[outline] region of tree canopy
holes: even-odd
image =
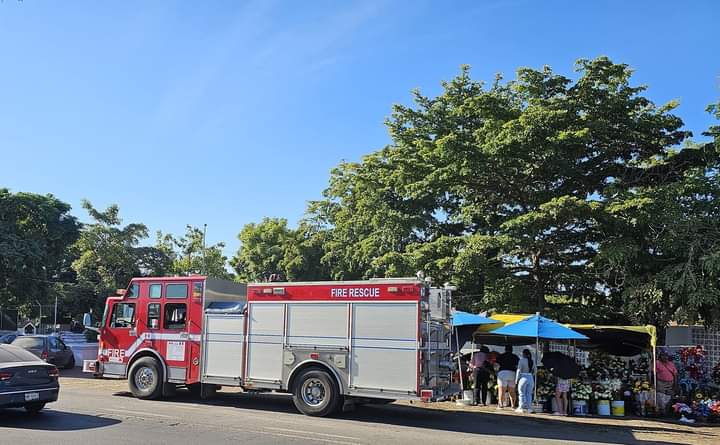
[[[54,283],[68,279],[71,274],[68,253],[68,249],[77,239],[79,235],[80,225],[75,217],[69,214],[71,206],[50,195],[41,195],[30,193],[13,193],[3,187],[0,191],[0,305],[7,307],[25,307],[37,301],[45,302],[52,293]]]
[[[718,163],[717,143],[688,144],[678,149],[691,135],[673,112],[676,102],[658,106],[644,95],[646,87],[631,84],[632,69],[604,58],[577,61],[577,80],[554,73],[548,66],[540,70],[520,68],[515,79],[505,82],[500,76],[489,85],[471,79],[468,66],[455,78],[442,84],[443,92],[435,98],[413,92],[414,106],[396,105],[386,123],[393,143],[355,163],[344,162],[334,169],[323,199],[310,204],[310,219],[323,229],[323,262],[337,279],[409,275],[420,269],[438,280],[455,282],[466,297],[459,302],[470,309],[492,309],[525,312],[543,311],[560,317],[598,321],[642,320],[664,322],[669,318],[633,309],[638,300],[631,297],[647,287],[652,276],[671,281],[662,285],[678,299],[674,306],[688,309],[669,315],[690,321],[716,319],[707,309],[718,301],[703,281],[715,279],[698,271],[706,270],[712,257],[694,258],[696,276],[681,272],[683,262],[677,255],[674,274],[646,263],[651,258],[626,256],[627,237],[636,232],[634,253],[654,248],[643,239],[663,221],[684,224],[683,239],[666,236],[663,242],[685,251],[700,234],[697,217],[715,230],[713,175]],[[656,203],[651,214],[633,215],[649,199]],[[649,267],[659,275],[621,267],[627,265]],[[717,138],[718,128],[713,126],[706,135]],[[618,276],[634,278],[619,285]],[[666,212],[671,202],[675,213]],[[671,246],[663,245],[663,256]]]
[[[164,274],[177,275],[199,274],[219,278],[229,279],[233,277],[226,268],[227,258],[223,253],[225,244],[221,242],[208,246],[205,242],[205,230],[187,224],[185,235],[179,237],[158,232],[156,250],[171,260],[168,268]]]

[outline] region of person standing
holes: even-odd
[[[670,359],[669,354],[667,349],[662,349],[659,355],[659,359],[656,364],[655,373],[656,371],[657,385],[656,390],[658,394],[658,403],[660,410],[664,412],[667,407],[668,402],[672,399],[677,385],[677,380],[678,372],[674,364]]]
[[[516,379],[519,397],[519,403],[516,412],[521,413],[523,412],[532,413],[532,406],[534,383],[534,378],[533,374],[534,370],[534,364],[529,349],[524,349],[522,352],[522,358],[519,359],[516,375]]]
[[[472,373],[474,385],[474,405],[478,405],[480,402],[484,407],[486,404],[490,373],[488,367],[488,358],[489,349],[485,346],[481,346],[480,351],[473,354],[469,366]]]
[[[557,377],[556,390],[555,389],[556,410],[553,414],[557,415],[566,416],[568,412],[569,404],[568,394],[570,390],[570,380],[559,377]]]
[[[497,362],[499,366],[497,377],[498,395],[498,409],[503,409],[505,405],[506,394],[510,401],[510,407],[514,408],[516,404],[515,401],[515,390],[516,372],[519,360],[518,356],[514,354],[512,345],[505,345],[505,352],[497,357]]]

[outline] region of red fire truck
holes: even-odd
[[[107,378],[128,379],[131,392],[138,398],[155,399],[172,394],[179,385],[205,397],[223,386],[236,386],[248,391],[275,391],[292,393],[295,406],[304,414],[325,416],[356,403],[380,403],[395,399],[442,400],[457,390],[451,383],[453,364],[450,355],[450,289],[431,288],[423,279],[375,279],[363,281],[259,283],[243,284],[200,276],[184,277],[134,278],[126,290],[108,298],[101,326],[97,361],[84,362],[85,370]]]

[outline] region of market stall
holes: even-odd
[[[468,339],[472,339],[472,334],[481,326],[485,326],[498,325],[498,320],[475,314],[459,311],[453,312],[451,321],[454,331],[455,343],[454,347],[455,357],[457,361],[459,382],[463,396],[463,400],[467,400],[465,390],[465,378],[463,370],[464,366],[461,358],[462,356],[461,345],[464,345]],[[474,341],[470,351],[470,357],[475,352]]]
[[[491,331],[491,335],[503,337],[506,343],[509,339],[520,340],[526,342],[523,344],[535,344],[535,351],[534,382],[538,382],[538,365],[541,361],[539,355],[541,341],[558,341],[563,340],[570,341],[587,340],[586,336],[560,324],[554,321],[541,316],[538,314],[534,315]],[[534,384],[534,400],[538,400],[538,384]]]
[[[571,387],[571,404],[573,413],[579,415],[593,413],[603,415],[624,415],[626,408],[629,412],[640,415],[654,415],[655,398],[654,383],[651,379],[655,361],[656,331],[653,326],[603,326],[584,324],[563,324],[562,326],[585,336],[582,340],[551,342],[551,347],[556,351],[562,351],[569,356],[578,359],[582,358],[583,368],[578,377],[573,379]],[[552,410],[550,402],[554,397],[556,376],[547,370],[540,368],[536,379],[537,399],[541,404],[546,403],[547,409]],[[475,336],[481,341],[488,344],[528,344],[521,339],[505,337],[497,338],[495,332],[500,332],[496,326],[481,326]],[[493,314],[492,317],[508,328],[527,318],[527,315],[509,314]]]

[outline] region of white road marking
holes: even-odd
[[[144,411],[122,410],[118,410],[106,408],[103,410],[119,414],[132,415],[144,417],[145,416],[158,417],[172,419],[181,419],[176,416],[170,416],[153,413],[143,412]]]
[[[317,437],[302,435],[286,434],[266,431],[250,430],[240,430],[240,431],[267,435],[283,437],[301,439],[310,441],[315,442],[321,442],[344,445],[362,445],[358,442],[349,442],[330,439],[325,439]]]
[[[333,434],[314,432],[316,431],[298,430],[288,429],[284,428],[270,427],[265,427],[265,429],[280,431],[295,433],[310,434],[336,438],[354,440],[358,441],[362,439],[357,437],[337,435]]]

